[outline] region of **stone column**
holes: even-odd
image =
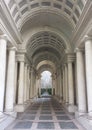
[[[85,113],[86,113],[87,108],[86,103],[86,94],[85,79],[85,74],[84,65],[83,52],[82,51],[78,49],[76,53],[76,56],[77,60],[76,58],[77,66],[77,82],[78,96],[78,111],[79,115],[81,115]]]
[[[39,96],[41,96],[41,77],[40,75],[39,82]]]
[[[19,83],[18,96],[18,104],[23,105],[24,101],[24,61],[20,61],[20,65],[19,76]]]
[[[52,74],[52,97],[54,94],[54,76]]]
[[[3,112],[4,104],[4,100],[5,86],[5,81],[6,67],[6,54],[7,42],[5,38],[4,37],[0,37],[0,118]]]
[[[68,62],[68,78],[69,92],[69,103],[70,105],[74,105],[74,93],[73,80],[73,73],[72,62]]]
[[[56,96],[58,96],[58,75],[57,73],[56,80]]]
[[[65,101],[65,68],[63,68],[63,104]]]
[[[33,88],[33,81],[34,83],[33,78],[33,69],[31,67],[31,88],[30,91],[31,89],[30,95],[32,99],[34,95]]]
[[[18,64],[16,60],[15,65],[15,80],[14,93],[14,106],[16,103],[16,97],[17,85],[17,75],[18,71],[17,73],[18,69],[17,71]]]
[[[38,84],[39,80],[38,79],[38,75],[36,75],[36,97],[38,97]]]
[[[34,97],[36,97],[36,75],[34,73]]]
[[[65,96],[66,96],[65,100],[66,104],[67,104],[69,100],[68,97],[68,75],[67,64],[65,64],[65,88],[66,92]]]
[[[74,99],[74,88],[73,84],[74,86],[73,77],[73,70],[72,61],[68,61],[68,82],[69,96],[69,102],[68,111],[71,112],[75,112]]]
[[[28,101],[27,100],[27,64],[25,64],[25,66],[24,70],[25,68],[24,75],[25,73],[24,78],[25,76],[24,82],[25,80],[24,85],[24,102]]]
[[[85,53],[86,67],[86,79],[87,89],[87,93],[88,107],[88,111],[89,117],[90,115],[92,119],[92,39],[88,37],[86,37],[85,42]]]
[[[6,112],[12,112],[14,109],[14,103],[13,105],[14,97],[14,89],[15,83],[14,85],[15,81],[14,83],[15,77],[15,47],[10,49],[9,50],[8,64],[7,77],[6,89],[6,93],[5,108]]]
[[[56,95],[56,88],[57,90],[56,81],[56,77],[55,75],[54,85],[55,93],[55,97]]]
[[[58,86],[58,97],[60,100],[60,74],[59,72],[58,79],[57,81],[59,82],[57,82]]]
[[[60,89],[59,93],[60,97],[60,101],[59,101],[61,104],[62,100],[62,80],[61,73],[61,69],[60,72],[59,80],[60,84]]]
[[[29,100],[29,83],[30,85],[29,78],[29,70],[30,68],[28,66],[27,71],[27,100]]]

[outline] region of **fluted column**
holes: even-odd
[[[24,71],[24,78],[25,76],[24,82],[25,80],[24,85],[24,102],[28,101],[27,100],[27,64],[25,64]]]
[[[78,96],[78,110],[79,114],[84,114],[85,113],[87,109],[86,102],[86,93],[85,78],[85,74],[84,65],[83,52],[81,50],[77,49],[76,55],[77,59],[76,58],[77,64],[77,82]]]
[[[86,37],[85,42],[85,54],[86,68],[86,78],[87,90],[87,94],[88,106],[88,110],[89,116],[91,116],[92,118],[92,39],[88,37]]]
[[[18,104],[23,105],[24,101],[24,61],[20,61],[20,65],[19,76],[19,86],[18,89],[19,87],[18,92]]]
[[[30,68],[28,66],[27,71],[27,100],[29,100],[29,84],[30,86],[29,77],[29,72]]]
[[[52,74],[52,95],[54,95],[54,76]]]
[[[15,81],[14,83],[15,77],[15,48],[12,48],[10,49],[9,50],[8,65],[7,76],[6,91],[6,96],[5,105],[5,109],[8,113],[9,112],[13,111],[14,107],[13,103],[14,99],[14,89],[15,83],[14,85]]]
[[[18,65],[17,60],[15,63],[15,80],[14,93],[14,106],[16,103],[16,96],[17,94],[16,95],[17,87],[17,77],[18,69],[17,71]]]
[[[38,97],[38,77],[36,75],[36,97]]]
[[[59,81],[60,85],[60,89],[59,93],[60,97],[60,103],[62,100],[62,79],[61,75],[61,71],[60,69]]]
[[[67,64],[65,64],[65,88],[66,92],[65,90],[66,95],[65,93],[66,99],[65,97],[65,101],[67,104],[69,99],[68,98],[68,75]]]
[[[0,117],[2,115],[4,106],[4,100],[5,86],[5,81],[6,67],[6,54],[7,42],[5,38],[4,37],[0,37]]]
[[[65,102],[65,68],[63,68],[63,102]]]
[[[41,96],[41,77],[40,75],[39,82],[39,96]]]
[[[33,97],[33,69],[31,69],[31,86],[30,91],[31,89],[30,95],[32,99]]]
[[[73,84],[74,86],[73,79],[73,69],[72,62],[68,62],[68,79],[69,93],[69,103],[70,105],[74,105],[74,87]]]

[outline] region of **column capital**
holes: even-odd
[[[9,47],[8,50],[11,51],[17,51],[17,48],[15,47]]]
[[[74,53],[70,53],[68,54],[67,55],[67,62],[69,63],[70,62],[74,62],[76,59],[76,55]]]
[[[23,62],[25,62],[25,54],[17,54],[16,57],[16,61]]]
[[[85,35],[84,38],[84,42],[88,41],[88,40],[92,41],[92,37],[88,35]]]
[[[79,52],[84,52],[84,49],[79,48],[75,48],[74,52],[76,53]]]
[[[0,34],[0,39],[3,39],[7,41],[8,40],[8,36],[5,34],[1,35]]]

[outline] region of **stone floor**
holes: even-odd
[[[29,107],[25,112],[20,114],[19,112],[17,119],[14,122],[14,123],[9,126],[6,130],[86,130],[73,118],[75,117],[66,112],[62,106],[55,100],[50,98],[39,98],[41,99],[37,99],[37,101],[36,101],[30,106]]]

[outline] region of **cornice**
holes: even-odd
[[[74,34],[71,39],[72,39],[71,42],[74,46],[74,48],[79,46],[79,43],[80,45],[83,41],[83,39],[87,32],[87,29],[85,32],[85,29],[88,25],[90,22],[92,18],[92,1],[88,0],[85,6],[81,16],[77,25],[73,34]]]
[[[68,53],[66,56],[67,62],[74,62],[76,59],[76,55],[73,53]]]
[[[6,31],[7,29],[6,33],[7,31],[9,35],[15,40],[17,44],[22,43],[22,40],[21,35],[18,31],[16,26],[12,18],[6,5],[4,1],[0,1],[1,2],[0,5],[0,16],[2,23],[2,24],[4,27]]]

